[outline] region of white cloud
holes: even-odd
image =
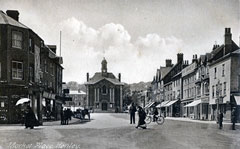
[[[106,57],[108,64],[108,70],[116,74],[121,72],[122,74],[123,81],[128,82],[150,81],[155,73],[157,67],[158,69],[161,63],[164,66],[165,58],[172,58],[179,50],[183,45],[182,41],[173,36],[171,37],[164,38],[157,34],[148,34],[144,37],[138,37],[135,41],[131,41],[131,37],[126,29],[120,24],[109,23],[97,29],[90,28],[83,22],[73,17],[60,23],[61,29],[66,36],[63,43],[66,47],[63,48],[69,50],[64,52],[64,65],[66,69],[64,73],[64,77],[65,81],[75,81],[84,82],[86,72],[90,72],[92,76],[96,71],[100,71],[102,58]]]

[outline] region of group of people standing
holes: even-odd
[[[69,121],[70,121],[73,114],[71,110],[69,109],[65,109],[63,110],[62,108],[61,113],[61,125],[68,125]]]
[[[233,107],[231,115],[232,129],[233,130],[235,130],[235,124],[237,121],[237,114],[236,107]],[[223,127],[223,119],[224,115],[223,117],[223,112],[221,111],[218,116],[218,119],[219,129],[222,129]]]
[[[146,116],[146,113],[141,106],[137,106],[137,108],[134,103],[132,103],[129,109],[130,117],[130,124],[135,124],[135,112],[139,111],[138,112],[139,118],[138,123],[136,127],[136,128],[140,127],[144,129],[146,129],[146,124],[145,120]]]

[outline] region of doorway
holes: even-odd
[[[105,102],[103,102],[102,105],[102,109],[103,111],[107,111],[108,109],[108,104]]]

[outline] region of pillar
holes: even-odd
[[[122,86],[120,86],[120,112],[122,112],[122,107],[123,103],[122,96]]]

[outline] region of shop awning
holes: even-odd
[[[237,105],[240,105],[240,96],[234,96],[235,100]]]
[[[201,100],[196,100],[190,103],[183,107],[192,107],[197,105],[201,103]]]
[[[145,108],[150,108],[152,106],[154,106],[152,105],[156,102],[151,102],[144,107]]]
[[[171,101],[163,101],[163,102],[157,105],[156,108],[160,108],[165,106],[163,105],[165,105],[169,102]]]
[[[164,107],[166,107],[170,106],[178,101],[179,100],[175,100],[171,101],[164,105]]]

